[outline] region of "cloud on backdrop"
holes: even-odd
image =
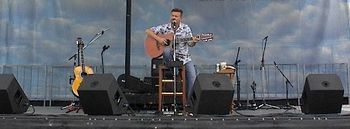
[[[220,61],[226,61],[233,64],[237,51],[237,47],[241,47],[241,57],[242,63],[251,64],[258,64],[261,57],[262,38],[269,36],[267,41],[266,62],[271,63],[275,61],[282,63],[349,63],[350,52],[349,31],[349,3],[345,0],[267,0],[261,1],[254,0],[132,0],[132,14],[131,65],[150,65],[150,58],[145,56],[143,42],[145,38],[144,30],[152,26],[169,22],[169,12],[174,6],[184,9],[184,22],[191,26],[194,34],[210,32],[215,34],[214,40],[208,43],[198,44],[191,49],[193,59],[196,64],[214,64]],[[109,27],[108,31],[85,50],[85,62],[92,65],[100,65],[100,53],[103,45],[111,45],[110,49],[105,52],[105,64],[110,65],[124,65],[125,43],[125,26],[126,0],[120,0],[0,0],[0,55],[0,64],[4,65],[11,64],[37,64],[60,65],[70,65],[68,58],[76,52],[77,48],[75,42],[76,37],[82,37],[86,44],[96,34]]]

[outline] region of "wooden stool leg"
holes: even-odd
[[[164,70],[168,69],[164,66],[160,66],[159,69],[159,78],[158,83],[159,81],[158,94],[158,111],[161,112],[163,107],[163,104],[164,96],[168,95],[169,97],[169,94],[163,95],[163,85],[164,87],[166,82],[163,83],[163,81],[165,74]],[[178,96],[177,94],[173,94],[173,96],[178,97],[182,96],[183,109],[185,112],[185,108],[187,104],[186,80],[186,73],[185,66],[182,66],[178,69],[181,70],[181,74],[180,72],[177,76],[181,77],[176,79],[176,81],[178,81],[182,83],[182,95]],[[180,90],[179,92],[181,92]]]
[[[186,70],[184,65],[183,64],[181,73],[182,75],[181,74],[182,78],[181,76],[182,82],[182,96],[183,108],[185,111],[185,106],[187,105],[187,101],[186,97],[187,99],[186,84]]]
[[[163,100],[162,92],[163,82],[162,84],[163,76],[163,71],[161,67],[159,69],[159,79],[158,83],[159,81],[158,94],[158,111],[161,111],[162,107],[162,98]]]

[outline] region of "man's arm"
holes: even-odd
[[[192,47],[195,46],[198,41],[200,41],[200,40],[197,36],[193,36],[191,29],[191,28],[188,27],[188,32],[191,34],[189,35],[193,37],[192,38],[191,42],[188,43],[188,46]]]
[[[166,39],[158,36],[149,28],[145,30],[146,35],[156,40],[163,45],[164,45],[165,42],[166,44]]]
[[[192,40],[188,45],[191,47],[195,46],[198,41],[199,41],[201,40],[197,37],[196,36],[192,37]]]

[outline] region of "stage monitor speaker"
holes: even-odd
[[[301,99],[301,109],[303,113],[308,114],[322,114],[339,113],[341,112],[342,102],[344,91],[340,78],[335,74],[309,74],[306,78],[304,87]]]
[[[229,114],[231,108],[233,97],[234,90],[233,85],[231,81],[227,75],[221,74],[200,74],[196,77],[193,89],[189,100],[191,108],[194,114],[209,114],[207,115],[215,114],[220,115]]]
[[[18,114],[26,112],[29,106],[29,101],[27,97],[20,86],[18,82],[13,74],[0,74],[0,114]]]
[[[121,115],[126,112],[128,105],[128,103],[120,87],[119,87],[115,78],[112,74],[95,74],[91,75],[87,75],[83,77],[83,81],[80,86],[78,90],[79,95],[81,104],[85,113],[89,115]]]

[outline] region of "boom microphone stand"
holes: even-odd
[[[241,60],[238,59],[240,50],[240,47],[238,47],[238,49],[235,61],[234,66],[236,69],[236,79],[237,93],[237,106],[238,108],[236,109],[240,109],[241,108],[240,97],[240,79],[238,73],[239,68],[238,70],[238,64]]]
[[[290,105],[288,97],[288,84],[292,87],[294,87],[291,83],[290,81],[284,74],[278,66],[274,60],[274,65],[285,79],[286,79],[285,83],[286,93],[286,105],[282,108],[285,109],[294,109],[296,108],[291,106],[293,105]]]
[[[266,87],[266,81],[265,74],[266,74],[265,70],[264,57],[266,48],[267,40],[268,36],[266,36],[262,41],[263,43],[262,50],[263,48],[262,53],[261,65],[260,68],[261,72],[262,86],[263,93],[262,94],[263,103],[257,107],[255,108],[258,109],[260,108],[269,109],[267,108],[272,109],[278,109],[280,108],[272,105],[267,104],[265,98],[266,91],[265,93]]]
[[[105,29],[100,32],[96,34],[95,35],[89,42],[89,43],[82,48],[82,50],[86,50],[84,49],[86,48],[94,43],[94,41],[101,37],[104,33],[110,29],[111,28],[106,28],[108,29]],[[74,55],[77,54],[79,53],[77,53],[73,54],[73,56],[70,57],[69,60],[74,56],[76,56]],[[79,60],[79,57],[78,58]],[[78,63],[79,65],[79,62]]]

